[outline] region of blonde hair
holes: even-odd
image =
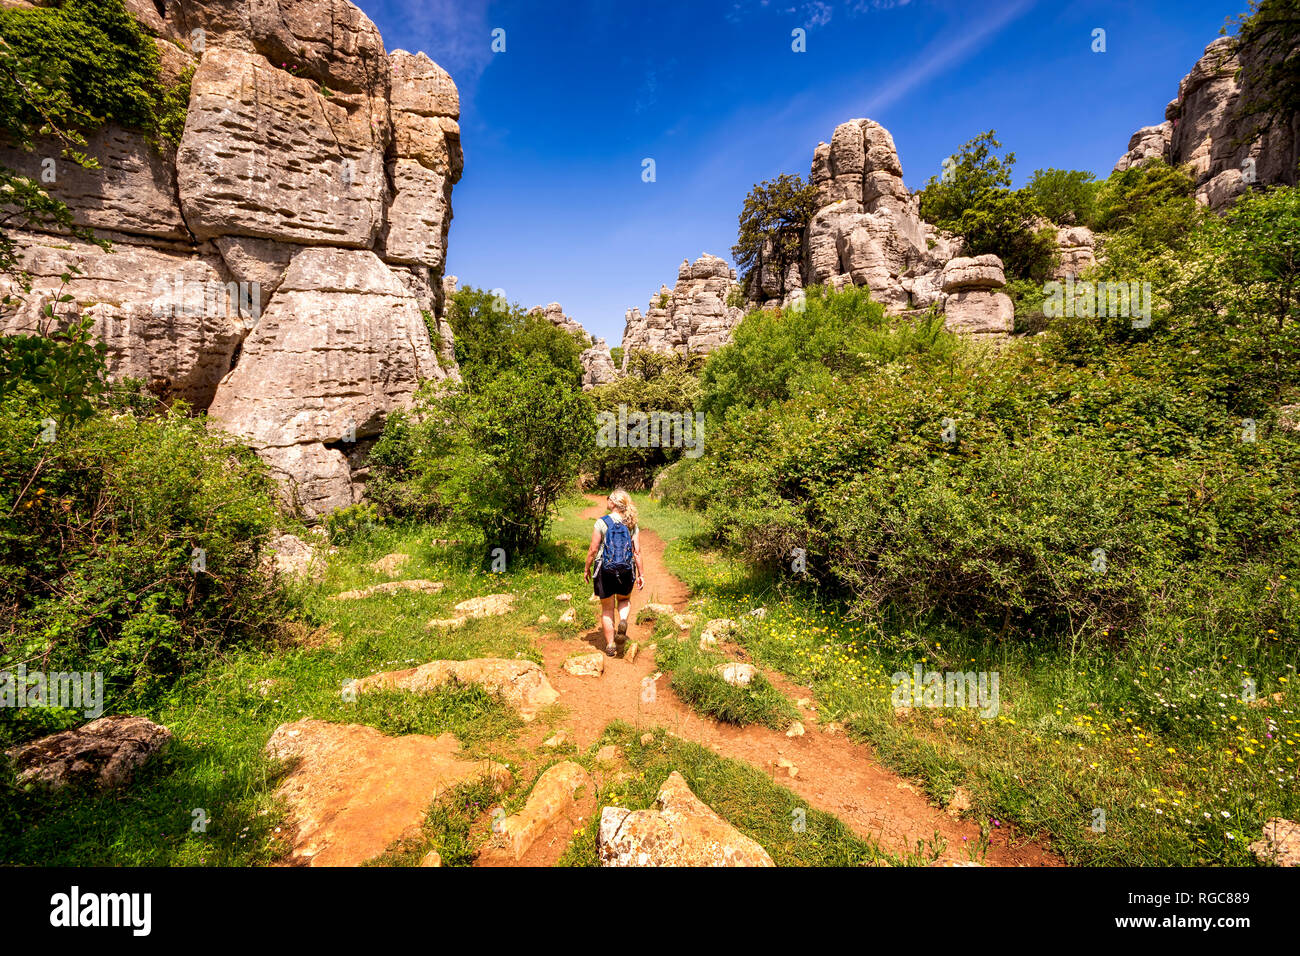
[[[620,514],[629,531],[636,531],[638,521],[638,511],[629,494],[621,488],[610,493],[608,497],[609,501]]]

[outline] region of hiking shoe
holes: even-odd
[[[617,647],[606,647],[605,650],[606,655],[612,658],[617,656]]]
[[[626,641],[627,627],[627,620],[620,618],[616,632],[616,642],[621,643]]]

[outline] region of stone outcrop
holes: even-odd
[[[1095,237],[1091,230],[1084,226],[1071,226],[1057,228],[1058,264],[1054,277],[1061,279],[1071,276],[1077,277],[1096,264],[1095,245]]]
[[[285,480],[286,496],[310,516],[353,502],[361,492],[368,439],[379,433],[387,413],[406,404],[420,382],[457,375],[442,283],[453,186],[463,171],[457,90],[449,75],[423,54],[386,50],[376,26],[349,0],[129,0],[128,6],[156,42],[169,81],[194,67],[184,131],[173,155],[136,132],[109,126],[90,135],[86,152],[99,160],[100,169],[88,171],[61,157],[59,145],[41,140],[30,153],[0,146],[0,163],[32,177],[70,207],[75,221],[113,241],[112,253],[73,238],[17,233],[19,265],[33,274],[34,289],[3,315],[3,332],[39,331],[41,307],[56,298],[61,275],[79,266],[58,313],[84,312],[108,346],[111,374],[142,378],[165,400],[182,399],[258,451]]]
[[[1254,184],[1295,184],[1300,137],[1300,117],[1277,115],[1267,129],[1258,117],[1243,117],[1242,104],[1253,99],[1250,78],[1256,54],[1252,49],[1239,49],[1236,37],[1220,37],[1209,44],[1190,72],[1180,81],[1177,97],[1166,107],[1164,123],[1139,129],[1130,140],[1129,149],[1114,168],[1123,170],[1157,156],[1174,165],[1189,165],[1196,182],[1198,201],[1217,211],[1223,209]]]
[[[694,795],[679,772],[673,771],[662,787],[653,808],[635,811],[607,805],[602,811],[597,839],[600,864],[607,867],[665,866],[774,866],[772,859],[759,844],[739,832]]]
[[[490,761],[457,758],[460,744],[452,734],[390,737],[368,726],[306,719],[278,726],[264,748],[272,759],[294,761],[294,766],[275,793],[288,807],[292,827],[290,862],[301,866],[357,866],[381,854],[396,840],[417,837],[430,804],[459,784],[489,778],[498,791],[509,785],[511,779],[507,768]]]
[[[896,312],[939,304],[942,296],[935,280],[944,263],[958,252],[959,242],[942,234],[919,218],[919,200],[906,189],[894,141],[887,129],[868,119],[856,119],[837,125],[830,143],[821,143],[815,148],[810,177],[818,192],[820,207],[810,222],[804,241],[803,285],[821,284],[834,287],[867,286],[875,300]]]
[[[645,315],[634,307],[625,314],[625,329],[622,340],[624,371],[631,351],[674,352],[684,355],[710,352],[729,341],[731,331],[744,316],[744,309],[727,303],[738,286],[735,271],[721,258],[705,253],[693,263],[683,259],[674,288],[663,287],[652,297]]]
[[[564,761],[551,766],[539,777],[522,809],[500,821],[480,857],[486,861],[499,860],[517,862],[523,859],[540,838],[552,831],[566,843],[584,816],[579,803],[591,803],[595,792],[594,781],[583,767],[573,761]]]
[[[499,695],[527,721],[531,721],[541,709],[557,701],[559,696],[547,679],[541,667],[533,661],[489,658],[462,661],[444,660],[431,662],[414,668],[371,675],[356,682],[357,693],[381,689],[395,689],[418,693],[429,693],[449,682],[480,685],[490,693]]]
[[[1014,322],[1014,308],[1010,297],[999,290],[1006,284],[1002,261],[996,255],[982,255],[970,258],[960,257],[948,261],[940,274],[940,286],[944,297],[945,325],[952,330],[978,335],[1011,333]]]
[[[356,502],[362,493],[345,447],[379,435],[388,412],[404,406],[421,381],[445,377],[432,349],[418,301],[372,251],[311,246],[296,254],[262,318],[243,344],[243,356],[219,387],[209,409],[210,420],[252,444],[284,480],[284,488],[306,512],[316,514]]]
[[[117,788],[129,784],[137,771],[165,750],[174,739],[171,730],[142,717],[115,716],[98,718],[76,729],[59,732],[10,749],[5,753],[15,762],[19,783],[37,783],[53,789],[75,786],[103,789]]]

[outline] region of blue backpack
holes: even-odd
[[[604,549],[602,555],[602,567],[616,571],[632,570],[634,565],[631,533],[625,524],[613,520],[612,516],[607,515],[603,517],[606,527],[604,539]]]

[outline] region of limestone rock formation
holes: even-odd
[[[1095,237],[1091,230],[1084,226],[1073,226],[1057,228],[1058,264],[1054,277],[1061,279],[1071,276],[1077,277],[1096,264],[1095,245]]]
[[[62,158],[55,144],[41,142],[30,154],[0,146],[0,163],[35,178],[71,208],[75,221],[113,240],[112,253],[77,240],[17,233],[19,261],[35,278],[35,288],[3,316],[4,331],[40,331],[40,308],[57,297],[61,275],[78,265],[59,316],[83,311],[108,346],[111,374],[144,378],[162,399],[183,399],[256,449],[285,480],[286,496],[310,516],[353,502],[361,491],[368,442],[423,381],[456,375],[452,335],[446,322],[443,277],[453,187],[463,171],[457,90],[449,75],[423,54],[387,51],[375,25],[349,0],[129,0],[128,7],[157,43],[166,79],[195,66],[184,130],[174,156],[149,143],[141,133],[109,126],[90,135],[87,150],[102,168],[88,171]]]
[[[373,252],[312,246],[296,254],[267,310],[243,344],[243,357],[222,383],[208,411],[213,422],[252,444],[283,476],[286,488],[309,513],[318,513],[358,501],[361,488],[354,488],[351,463],[340,446],[378,435],[388,412],[404,406],[421,381],[443,377],[416,299]]]
[[[1004,268],[1001,259],[994,255],[982,255],[970,258],[962,257],[955,258],[946,263],[941,273],[941,288],[946,297],[944,301],[945,325],[957,331],[974,334],[1006,334],[1012,332],[1014,321],[1014,309],[1010,297],[998,290],[1005,286]]]
[[[631,351],[676,352],[684,355],[710,352],[729,341],[731,331],[744,316],[744,309],[727,303],[738,286],[734,270],[721,258],[705,253],[693,263],[683,259],[674,288],[663,286],[651,299],[645,316],[636,308],[627,310],[622,341],[624,371]]]
[[[1166,107],[1164,123],[1138,130],[1130,140],[1128,152],[1114,166],[1120,171],[1156,155],[1175,165],[1190,164],[1196,183],[1198,201],[1217,211],[1229,205],[1253,184],[1295,183],[1300,143],[1300,124],[1296,116],[1275,117],[1271,127],[1264,130],[1258,118],[1243,117],[1241,105],[1252,98],[1248,69],[1245,90],[1238,69],[1250,65],[1255,52],[1249,49],[1238,51],[1236,38],[1223,36],[1213,41],[1179,85],[1177,97]]]
[[[634,811],[608,805],[602,811],[597,840],[601,865],[609,867],[650,866],[774,866],[772,859],[759,844],[739,832],[694,795],[679,772],[673,770],[661,789],[654,808]]]
[[[113,716],[99,718],[75,729],[59,732],[5,751],[15,763],[20,783],[35,782],[57,790],[70,785],[104,789],[121,787],[129,783],[138,770],[162,752],[172,742],[173,734],[169,729],[142,717]]]
[[[266,745],[266,752],[274,759],[297,761],[275,794],[287,804],[294,829],[290,859],[301,866],[357,866],[383,853],[396,840],[417,835],[430,805],[439,797],[460,784],[489,777],[498,791],[511,782],[507,768],[490,761],[457,758],[460,744],[452,734],[390,737],[371,727],[306,719],[278,726]]]
[[[815,148],[811,174],[821,205],[809,224],[804,243],[804,285],[822,284],[840,288],[850,285],[869,287],[873,298],[894,312],[938,304],[940,295],[932,276],[958,251],[957,243],[920,219],[919,200],[907,191],[894,142],[887,129],[868,119],[856,119],[837,125],[830,144],[822,143]]]

